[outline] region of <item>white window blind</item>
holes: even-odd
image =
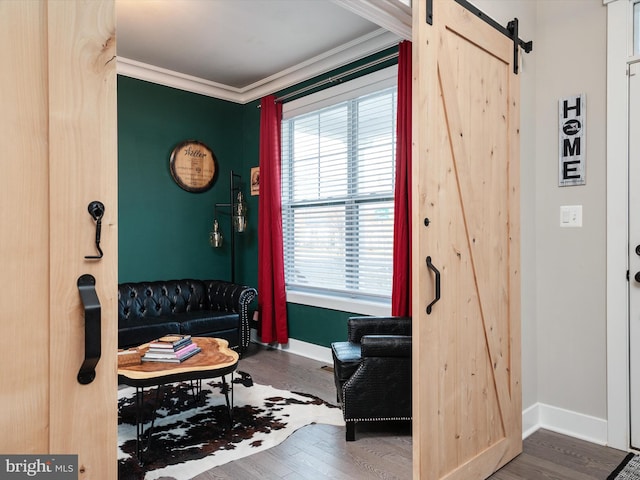
[[[391,295],[395,161],[396,87],[393,86],[352,98],[287,118],[282,122],[282,205],[286,288],[318,294],[370,300],[388,299]]]

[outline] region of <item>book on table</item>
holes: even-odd
[[[166,355],[150,353],[152,354],[147,353],[140,359],[144,362],[162,362],[179,363],[195,355],[201,351],[201,349],[193,344],[196,348],[192,348],[185,352],[178,353],[174,355],[164,354]]]
[[[168,350],[172,350],[176,351],[185,346],[192,343],[191,335],[172,334],[164,336],[149,343],[149,348]]]
[[[190,336],[185,336],[181,339],[172,338],[167,341],[163,340],[165,338],[150,342],[148,349],[142,358],[143,361],[154,361],[181,362],[201,351],[201,350],[192,340]],[[157,346],[164,343],[173,344],[170,346]]]

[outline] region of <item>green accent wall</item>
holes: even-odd
[[[214,249],[209,245],[215,203],[229,203],[229,177],[231,169],[242,176],[242,184],[248,208],[248,232],[236,235],[236,282],[257,287],[257,228],[258,196],[250,196],[249,179],[250,169],[259,165],[259,136],[260,116],[259,101],[242,105],[122,76],[118,76],[119,233],[119,283],[180,278],[230,279],[230,224],[228,214],[217,215],[226,241],[222,249]],[[219,170],[216,182],[208,192],[192,193],[183,190],[173,181],[169,169],[169,157],[176,144],[189,139],[199,140],[209,146],[217,158]],[[288,303],[287,308],[290,338],[327,347],[334,341],[345,340],[347,333],[346,320],[352,313]],[[395,47],[276,94],[278,96],[396,51]],[[392,60],[360,73],[351,78],[397,63]]]
[[[345,341],[347,338],[347,318],[353,314],[350,313],[297,304],[287,303],[287,312],[289,324],[289,336],[298,340],[322,346],[329,347],[331,342],[340,341]]]
[[[244,170],[241,155],[243,107],[237,104],[125,77],[118,76],[118,87],[119,271],[119,282],[184,278],[230,278],[229,242],[220,250],[210,247],[208,235],[212,225],[215,203],[229,203],[229,176],[231,169]],[[199,140],[209,146],[216,156],[219,170],[213,187],[206,192],[192,193],[185,191],[176,184],[170,174],[169,161],[172,150],[178,143],[189,139]],[[224,232],[229,239],[228,216],[219,220]]]

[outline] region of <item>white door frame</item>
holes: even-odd
[[[607,277],[606,281],[607,289],[607,413],[608,445],[612,447],[627,450],[630,444],[629,382],[629,343],[628,282],[626,276],[628,268],[628,88],[627,65],[631,55],[633,23],[632,8],[633,0],[602,0],[607,9],[607,211]]]

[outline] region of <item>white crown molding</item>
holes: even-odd
[[[372,22],[389,31],[394,33],[404,40],[412,40],[412,9],[408,1],[396,0],[332,0],[332,2]]]
[[[170,70],[118,56],[116,67],[117,74],[157,84],[221,99],[236,102],[242,94],[240,90],[232,87],[207,80],[197,77]]]
[[[398,36],[383,29],[379,29],[358,39],[305,61],[245,87],[237,88],[154,66],[122,57],[117,57],[117,74],[158,84],[237,103],[244,104],[284,89],[383,50],[398,43]]]

